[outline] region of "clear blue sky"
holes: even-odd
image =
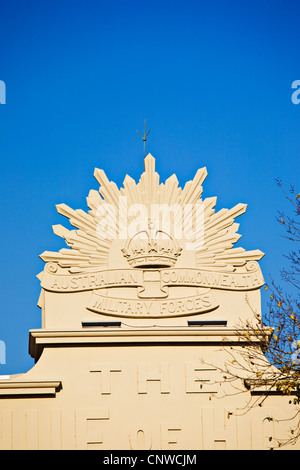
[[[28,1],[0,0],[0,79],[6,83],[6,105],[0,105],[1,287],[0,339],[6,343],[6,364],[0,364],[0,375],[28,371],[34,364],[28,353],[28,330],[41,327],[40,309],[36,306],[40,290],[37,275],[45,264],[37,257],[45,250],[58,250],[65,246],[63,240],[53,234],[51,226],[66,221],[56,213],[55,204],[63,202],[74,208],[86,209],[87,191],[100,187],[93,176],[94,167],[102,168],[120,187],[127,172],[137,180],[143,170],[143,147],[136,130],[143,132],[144,118],[151,129],[147,149],[157,160],[157,169],[163,181],[175,172],[181,185],[193,177],[199,167],[206,166],[208,171],[203,197],[218,196],[217,209],[229,208],[240,202],[249,204],[247,213],[239,218],[241,238],[237,245],[249,249],[260,249],[267,254],[260,263],[266,281],[271,273],[276,277],[285,261],[283,255],[288,249],[275,218],[278,209],[286,209],[287,205],[274,180],[279,175],[287,186],[294,182],[299,193],[300,146],[300,106],[292,103],[292,81],[300,79],[300,1],[237,1],[165,0],[146,2],[128,0]],[[266,308],[267,294],[263,292],[262,308]]]

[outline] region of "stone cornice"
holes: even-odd
[[[226,345],[241,343],[241,344],[250,343],[257,346],[261,345],[263,339],[267,341],[270,335],[270,330],[266,328],[260,335],[250,334],[243,330],[238,329],[202,327],[197,328],[193,327],[164,328],[160,327],[151,327],[142,329],[102,328],[87,328],[83,330],[30,330],[29,339],[29,352],[31,356],[37,360],[40,356],[44,347],[59,346],[81,346],[94,344],[95,345],[141,344],[146,345],[151,343],[152,345],[165,343],[184,344],[182,343],[197,344],[215,344],[226,343]]]
[[[0,380],[0,398],[5,398],[17,396],[17,397],[24,396],[35,396],[39,395],[55,396],[57,391],[61,388],[61,381],[15,381],[5,379],[7,380]]]

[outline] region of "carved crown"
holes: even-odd
[[[133,267],[173,267],[181,253],[182,249],[178,244],[171,236],[160,230],[156,231],[156,237],[154,238],[146,231],[139,232],[130,239],[127,242],[122,251],[129,264]],[[166,237],[164,238],[158,238],[160,234]]]

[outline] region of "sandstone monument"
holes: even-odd
[[[235,219],[246,211],[245,203],[215,212],[216,198],[202,198],[202,184],[207,175],[206,168],[199,169],[194,178],[181,188],[174,174],[162,184],[155,170],[155,160],[149,153],[144,162],[145,168],[138,183],[127,175],[120,190],[100,169],[95,169],[95,176],[100,185],[99,191],[91,190],[87,198],[88,211],[74,210],[63,204],[57,206],[58,212],[68,218],[75,230],[69,230],[60,225],[53,226],[54,233],[63,238],[68,246],[56,253],[46,251],[40,256],[46,263],[43,272],[38,275],[41,285],[41,292],[38,304],[42,314],[41,328],[29,331],[29,352],[36,362],[30,371],[0,380],[0,449],[164,449],[265,449],[276,446],[278,440],[287,438],[293,414],[288,397],[268,386],[263,376],[246,376],[231,381],[228,365],[243,361],[246,345],[253,347],[262,355],[261,342],[253,332],[259,327],[261,311],[260,290],[264,281],[258,262],[264,254],[258,250],[248,251],[234,246],[240,237]],[[267,342],[271,331],[259,329]]]

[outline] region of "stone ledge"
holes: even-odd
[[[248,343],[259,345],[262,341],[255,335],[243,334],[244,330],[223,328],[192,327],[156,328],[152,327],[148,329],[140,329],[100,328],[86,328],[83,330],[30,330],[29,335],[29,352],[31,356],[37,360],[40,356],[42,351],[45,346],[64,346],[89,345],[93,344],[97,345],[120,344],[152,344],[173,343],[177,344],[184,343],[205,344],[212,343],[217,344],[224,343],[228,344],[233,343],[239,343],[243,344]],[[266,341],[270,336],[270,332],[267,328],[264,332]]]
[[[20,382],[8,381],[5,379],[0,382],[0,398],[4,398],[16,396],[20,396],[37,395],[50,395],[55,396],[57,391],[61,388],[61,381],[36,381]]]

